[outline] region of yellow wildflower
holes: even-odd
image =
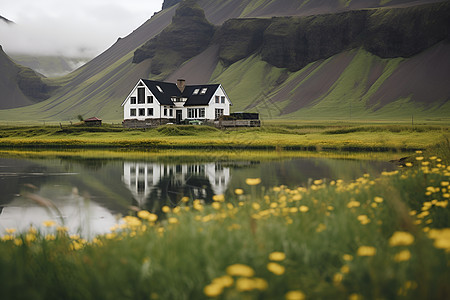
[[[169,213],[171,211],[169,207],[167,206],[163,206],[162,208],[162,212],[167,213]]]
[[[252,208],[255,210],[259,210],[260,208],[260,204],[259,204],[255,202],[253,203],[252,204]]]
[[[169,225],[170,224],[176,224],[180,221],[178,219],[174,217],[172,217],[168,218]]]
[[[262,291],[267,289],[268,288],[268,284],[266,280],[261,278],[253,278],[254,284],[255,289],[261,290]]]
[[[269,254],[269,259],[273,261],[281,261],[285,260],[286,256],[285,253],[277,251],[275,252],[273,252]]]
[[[2,236],[1,239],[1,240],[6,241],[11,241],[15,239],[16,238],[12,235],[7,234],[7,235]]]
[[[354,293],[349,296],[349,300],[359,300],[363,299],[362,295]]]
[[[236,282],[236,289],[241,292],[250,291],[255,289],[255,285],[253,279],[247,278],[239,278]]]
[[[304,213],[305,212],[309,211],[309,208],[306,206],[303,205],[299,207],[299,211]]]
[[[341,273],[335,273],[333,277],[333,282],[335,285],[339,285],[342,282],[343,278],[343,274]]]
[[[382,203],[383,202],[383,198],[382,197],[376,196],[375,198],[374,196],[374,201],[377,203]]]
[[[261,179],[259,178],[247,178],[245,182],[246,182],[247,185],[257,185],[261,183]]]
[[[348,261],[352,261],[353,260],[353,256],[349,254],[344,254],[343,256],[343,260]]]
[[[16,231],[16,229],[12,228],[6,228],[5,231],[6,233],[11,234],[15,233]]]
[[[414,166],[413,165],[411,162],[407,162],[405,165],[405,166],[410,167]]]
[[[441,229],[431,229],[428,234],[430,238],[434,239],[434,246],[437,248],[441,249],[445,249],[446,251],[450,251],[450,228],[445,228]]]
[[[47,220],[42,223],[45,227],[52,227],[56,225],[56,222],[52,220]]]
[[[147,219],[149,216],[150,214],[151,213],[145,210],[142,210],[138,212],[137,215],[139,218],[143,219]]]
[[[225,198],[223,194],[218,194],[220,195],[215,195],[213,196],[213,200],[219,202],[224,202],[225,200]]]
[[[424,158],[425,157],[419,156],[415,158],[417,161],[422,161]]]
[[[35,234],[31,233],[27,233],[25,236],[25,241],[29,243],[33,242],[37,239]]]
[[[231,276],[225,275],[214,279],[213,279],[212,283],[215,284],[216,284],[222,287],[230,287],[233,285],[234,281],[234,280]]]
[[[361,222],[362,225],[366,225],[366,224],[370,223],[370,219],[366,216],[368,215],[360,215],[356,218]]]
[[[267,264],[267,268],[268,270],[276,275],[280,275],[284,274],[285,271],[285,267],[277,263],[271,262]]]
[[[414,237],[411,233],[402,231],[396,231],[398,232],[394,232],[394,233],[389,240],[389,245],[392,246],[407,246],[411,245],[414,241]]]
[[[49,234],[45,236],[45,238],[47,241],[51,241],[56,239],[56,236],[53,234]]]
[[[358,248],[357,253],[358,256],[374,256],[376,253],[376,248],[371,246],[362,246]]]
[[[290,290],[287,294],[286,292],[285,299],[288,300],[301,300],[305,299],[305,294],[299,290],[295,290],[291,291]]]
[[[398,262],[407,261],[411,258],[411,254],[409,250],[402,250],[402,251],[396,254],[394,258],[395,261]]]
[[[250,267],[246,265],[242,264],[235,264],[228,266],[226,269],[227,274],[231,276],[237,276],[250,277],[254,276],[254,270]]]
[[[234,191],[236,195],[242,195],[244,193],[243,189],[237,188],[239,189],[235,189],[235,191]]]
[[[158,216],[156,214],[150,213],[147,218],[148,221],[152,222],[156,222],[158,218]]]
[[[347,204],[348,209],[349,208],[358,207],[360,207],[360,202],[353,200],[351,201]]]
[[[349,273],[350,269],[348,265],[343,265],[340,270],[342,273],[347,274]]]
[[[220,285],[212,283],[204,287],[204,294],[209,297],[216,297],[220,295],[223,291],[223,287]]]
[[[449,186],[449,181],[443,181],[440,183],[442,187],[443,186],[446,187],[444,186]]]

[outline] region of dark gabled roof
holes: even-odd
[[[173,97],[181,97],[181,93],[176,85],[177,84],[164,82],[141,79],[142,81],[149,89],[156,98],[161,105],[169,105],[173,106],[174,104],[171,99]],[[158,85],[161,88],[162,92],[158,89]]]
[[[209,84],[204,85],[190,85],[186,86],[182,94],[182,96],[188,99],[185,103],[184,106],[201,106],[208,105],[210,100],[219,86],[221,86],[218,84]],[[202,89],[203,89],[206,88],[206,93],[202,94],[201,93]],[[196,89],[200,90],[199,91],[197,95],[193,94]]]
[[[142,79],[141,80],[153,94],[161,105],[168,105],[173,106],[174,104],[171,97],[178,97],[188,98],[184,105],[185,106],[204,106],[208,105],[213,95],[220,85],[218,84],[192,85],[186,85],[182,94],[175,83],[172,83]],[[198,89],[199,90],[198,94],[194,95],[193,92]],[[201,94],[201,91],[206,88],[206,92]],[[158,89],[158,85],[162,91],[162,92]]]

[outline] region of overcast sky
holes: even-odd
[[[0,43],[7,54],[16,52],[42,54],[62,54],[72,56],[86,55],[92,57],[98,55],[109,47],[120,37],[124,37],[145,22],[156,12],[161,10],[163,0],[0,0],[0,15],[16,23],[14,26],[9,26],[0,21]]]

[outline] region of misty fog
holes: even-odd
[[[126,36],[152,16],[155,12],[161,9],[163,0],[130,0],[126,1],[114,0],[86,0],[72,1],[50,0],[18,0],[2,3],[0,10],[0,15],[16,23],[10,24],[0,21],[0,44],[6,53],[41,55],[59,55],[73,57],[94,57],[108,48],[120,37]]]

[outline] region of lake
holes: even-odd
[[[160,215],[162,206],[173,207],[180,203],[182,197],[186,196],[192,199],[201,199],[206,203],[211,202],[214,194],[231,194],[237,188],[242,188],[248,194],[252,189],[244,183],[246,178],[261,178],[261,187],[268,188],[281,185],[290,187],[307,186],[315,179],[333,180],[338,179],[353,180],[367,173],[377,177],[382,171],[392,171],[397,167],[386,159],[350,159],[310,156],[303,157],[284,155],[278,153],[238,156],[205,155],[201,152],[188,155],[156,155],[148,154],[142,157],[131,152],[121,152],[119,157],[104,156],[68,155],[42,155],[38,152],[32,155],[0,155],[0,235],[4,234],[6,228],[14,228],[20,231],[28,230],[30,224],[42,230],[48,230],[41,224],[47,220],[53,220],[67,227],[71,234],[80,234],[87,237],[108,232],[117,223],[121,216],[129,214],[131,210],[145,209]]]

